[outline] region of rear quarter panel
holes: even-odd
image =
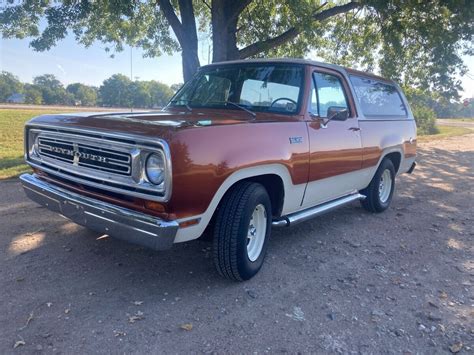
[[[397,172],[399,174],[407,172],[410,168],[416,157],[417,137],[417,132],[416,123],[407,100],[401,88],[394,82],[377,76],[353,70],[347,70],[346,75],[347,79],[350,84],[352,94],[355,99],[358,115],[359,126],[361,133],[361,142],[363,149],[363,157],[362,168],[368,169],[372,168],[372,177],[383,158],[388,154],[395,152],[401,153],[400,166]],[[351,80],[350,75],[365,77],[395,86],[407,111],[407,117],[402,117],[378,116],[366,117],[358,100]]]
[[[416,126],[415,121],[411,119],[391,120],[363,119],[358,121],[361,132],[361,137],[363,149],[363,160],[362,167],[367,168],[377,166],[386,154],[398,151],[401,155],[401,161],[398,173],[404,173],[409,169],[416,156]]]

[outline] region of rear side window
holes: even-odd
[[[407,110],[396,87],[392,85],[372,79],[355,76],[350,77],[357,98],[363,112],[366,117],[378,117],[382,116],[389,117],[407,117]]]

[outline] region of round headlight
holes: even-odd
[[[145,171],[147,176],[148,181],[156,185],[161,184],[164,180],[165,174],[164,169],[165,171],[165,163],[163,155],[157,153],[153,153],[147,158],[146,163],[146,167]]]

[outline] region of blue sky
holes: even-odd
[[[47,52],[35,52],[29,46],[29,40],[0,39],[0,70],[10,71],[25,82],[31,82],[34,76],[49,73],[56,75],[65,85],[76,82],[99,86],[103,80],[116,73],[121,73],[130,77],[130,49],[116,54],[114,58],[110,58],[110,54],[106,53],[102,44],[98,43],[88,48],[76,44],[74,37],[70,35]],[[139,49],[133,49],[133,77],[142,80],[157,80],[169,85],[182,82],[181,56],[178,52],[172,56],[163,56],[159,58],[143,58],[142,53]],[[462,78],[464,89],[463,97],[474,97],[474,57],[464,57],[465,62],[469,69],[471,78],[467,77]],[[208,60],[208,44],[206,40],[200,42],[199,56],[202,64],[206,64]]]

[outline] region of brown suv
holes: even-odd
[[[25,129],[26,159],[35,173],[22,175],[21,180],[27,194],[33,200],[95,231],[155,249],[169,249],[173,244],[199,238],[206,229],[212,232],[215,264],[220,274],[233,280],[246,280],[255,275],[262,266],[272,227],[287,227],[357,199],[370,212],[383,212],[391,203],[396,175],[414,170],[416,154],[416,125],[404,95],[394,82],[377,76],[323,63],[293,59],[249,60],[213,64],[201,68],[192,80],[186,83],[163,110],[158,112],[43,115],[30,120]]]

